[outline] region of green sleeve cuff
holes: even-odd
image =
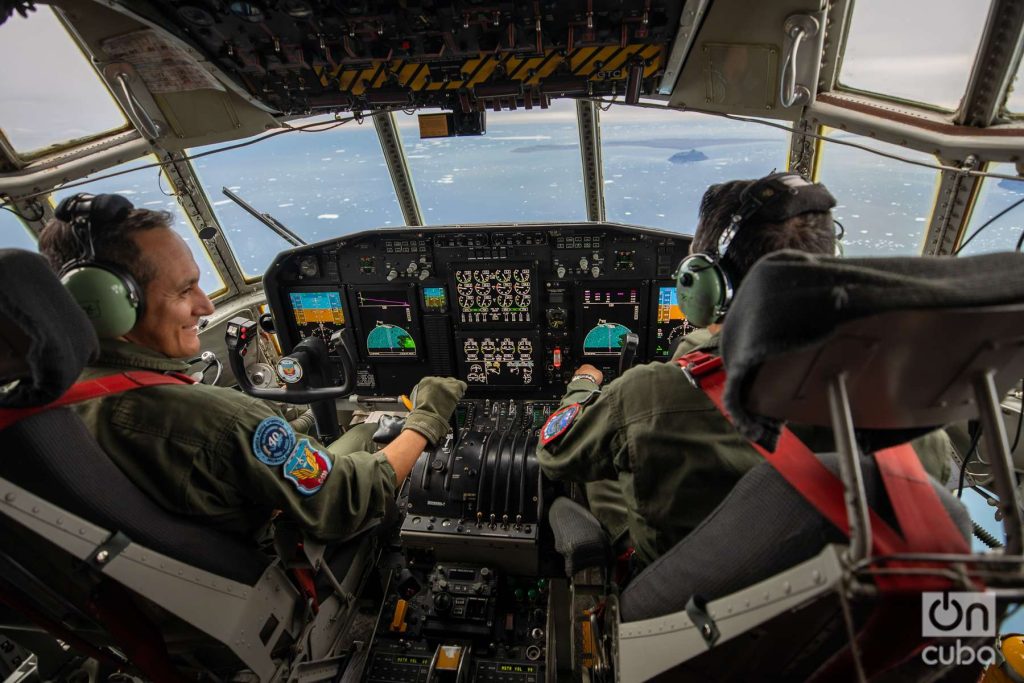
[[[410,429],[417,432],[426,438],[428,442],[431,446],[437,446],[449,431],[449,423],[438,415],[425,411],[415,410],[406,417],[405,429]]]

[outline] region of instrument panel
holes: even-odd
[[[311,334],[326,339],[340,329],[357,368],[357,393],[366,396],[392,396],[407,392],[426,375],[456,376],[468,383],[470,396],[558,398],[575,368],[584,362],[598,366],[609,380],[616,375],[623,345],[630,332],[639,335],[636,363],[667,358],[673,343],[690,329],[677,304],[671,273],[689,251],[689,236],[609,224],[587,223],[560,225],[445,227],[368,231],[280,253],[263,280],[281,344],[286,352]]]

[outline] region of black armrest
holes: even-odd
[[[562,497],[555,500],[549,511],[549,522],[553,531],[556,550],[564,557],[566,573],[569,578],[581,570],[597,567],[605,569],[609,566],[611,558],[610,544],[607,534],[597,519],[584,507],[566,497]]]

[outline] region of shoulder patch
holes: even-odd
[[[277,416],[272,416],[261,421],[253,434],[252,446],[253,452],[258,460],[269,466],[275,466],[280,465],[286,461],[296,445],[296,435],[290,424],[282,418]]]
[[[552,441],[566,432],[579,414],[582,406],[578,403],[573,403],[558,410],[551,414],[543,426],[540,433],[540,439],[541,445],[545,446]]]
[[[312,446],[308,439],[303,438],[298,444],[284,465],[283,470],[284,477],[293,483],[299,492],[305,495],[312,495],[319,491],[326,480],[332,468],[332,460],[330,455]]]

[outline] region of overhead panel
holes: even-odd
[[[149,2],[122,0],[121,7],[164,28],[196,49],[229,80],[273,111],[288,114],[306,113],[320,109],[372,110],[388,107],[438,107],[455,111],[544,107],[553,96],[617,96],[631,101],[655,92],[664,71],[670,45],[679,22],[683,0],[591,0],[570,5],[555,2],[441,3],[428,2],[323,4],[302,0],[272,3]]]
[[[742,0],[715,0],[707,10],[698,34],[688,55],[670,100],[671,105],[711,111],[795,120],[799,118],[803,105],[813,102],[819,73],[821,48],[827,32],[823,0],[779,0],[775,2],[753,3]]]

